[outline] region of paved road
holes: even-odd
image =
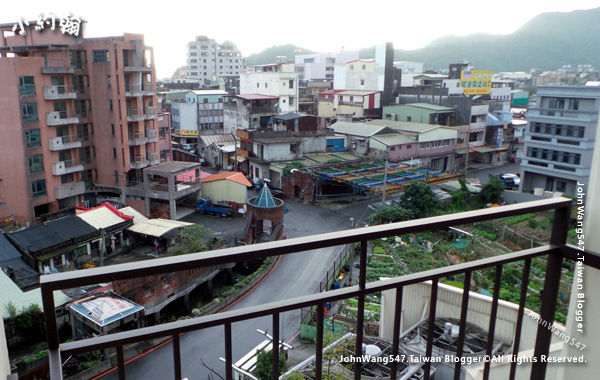
[[[320,280],[340,248],[336,247],[297,253],[284,256],[272,274],[249,295],[233,306],[230,310],[238,310],[247,307],[313,293],[317,288]],[[346,229],[350,228],[350,217],[364,223],[370,212],[367,208],[366,198],[361,202],[357,202],[346,205],[333,205],[322,207],[292,202],[286,203],[289,211],[285,217],[285,229],[291,238]],[[201,363],[201,359],[209,366],[223,374],[224,364],[217,359],[224,356],[223,327],[218,327],[185,334],[181,339],[183,376],[191,380],[206,379],[209,372]],[[172,347],[170,343],[126,365],[127,379],[173,379]],[[261,318],[237,323],[232,326],[233,338],[233,360],[238,360],[265,338],[257,333],[255,329],[271,330],[271,318]],[[287,341],[298,332],[300,323],[300,310],[281,314],[282,337]],[[210,219],[206,219],[213,229],[225,221]],[[215,218],[208,216],[192,215],[188,217],[195,221],[204,218]],[[116,379],[117,375],[115,371],[102,379]],[[235,230],[240,222],[234,220]]]

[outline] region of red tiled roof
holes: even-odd
[[[227,180],[235,182],[241,184],[245,186],[250,186],[252,185],[244,175],[243,173],[239,172],[223,172],[225,173],[214,174],[202,179],[201,182],[204,183],[211,182],[219,180]]]

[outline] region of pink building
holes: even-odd
[[[13,24],[0,24],[0,81],[3,89],[0,93],[0,149],[4,158],[0,161],[0,220],[12,215],[20,223],[34,223],[50,218],[58,212],[82,204],[85,199],[95,202],[94,194],[104,193],[105,198],[118,198],[124,203],[128,202],[128,187],[142,180],[142,169],[170,159],[170,120],[162,124],[169,114],[157,116],[157,101],[152,48],[145,46],[143,35],[127,34],[121,37],[87,38],[61,33],[59,29],[36,31],[32,22],[24,35],[12,32]]]

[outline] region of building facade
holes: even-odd
[[[197,81],[202,84],[209,84],[213,75],[239,75],[244,69],[245,65],[245,61],[240,51],[234,43],[227,41],[220,44],[213,39],[203,36],[197,36],[195,40],[188,43],[187,48],[186,78]]]
[[[359,51],[345,51],[343,50],[337,53],[320,53],[297,55],[295,57],[295,69],[299,76],[299,81],[328,80],[333,80],[334,76],[335,64],[344,64],[350,61],[359,59]]]
[[[224,100],[228,93],[220,90],[198,90],[188,92],[182,101],[172,101],[173,125],[174,133],[184,136],[197,136],[203,133],[222,133],[224,126],[224,115],[223,106]]]
[[[124,201],[128,184],[141,176],[141,169],[159,162],[159,131],[157,119],[157,102],[152,48],[145,46],[143,35],[127,34],[121,37],[89,38],[69,36],[56,31],[36,31],[34,25],[30,26],[25,35],[11,33],[12,24],[3,24],[0,29],[3,33],[0,39],[0,80],[3,84],[0,105],[3,110],[0,120],[0,148],[5,156],[13,159],[0,161],[0,217],[11,216],[19,223],[37,223],[61,210],[82,204],[86,190],[99,186],[113,190]]]
[[[248,72],[240,74],[240,94],[259,94],[279,97],[279,101],[277,105],[280,112],[298,112],[299,94],[298,74],[294,70],[294,64],[277,63],[273,64],[255,66],[255,72]]]
[[[521,166],[521,191],[526,192],[534,192],[539,189],[575,195],[578,182],[588,184],[600,110],[600,86],[570,86],[552,85],[539,87],[536,97],[536,107],[529,108],[527,115],[528,126],[524,142],[524,155]]]

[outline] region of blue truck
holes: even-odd
[[[224,204],[213,203],[210,198],[198,198],[195,208],[195,211],[204,214],[204,213],[218,216],[219,217],[224,217],[231,216],[233,212],[232,206]]]

